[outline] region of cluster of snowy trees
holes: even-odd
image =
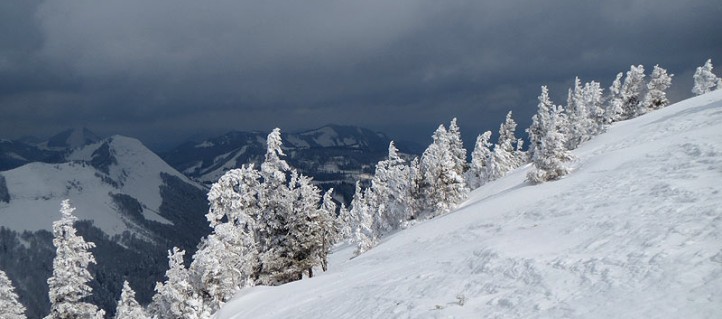
[[[208,194],[210,207],[207,216],[212,233],[203,239],[188,266],[183,250],[175,248],[169,252],[169,266],[165,281],[156,285],[156,293],[150,305],[143,307],[135,300],[135,293],[126,280],[113,318],[207,319],[240,289],[256,285],[277,285],[312,276],[315,269],[327,270],[327,255],[336,243],[346,241],[355,245],[357,255],[373,248],[381,238],[418,220],[431,218],[451,211],[464,200],[470,190],[502,177],[516,168],[531,163],[527,176],[528,182],[539,183],[558,179],[569,173],[568,162],[572,160],[571,151],[601,132],[611,123],[632,118],[663,107],[669,103],[665,94],[673,79],[665,69],[655,65],[648,82],[644,82],[644,67],[640,65],[618,74],[606,95],[598,82],[583,83],[576,77],[565,106],[553,104],[546,86],[541,87],[537,110],[527,131],[530,142],[525,152],[523,140],[515,136],[516,124],[510,111],[500,126],[496,143],[492,144],[492,131],[478,135],[469,163],[456,119],[452,120],[447,129],[442,123],[433,134],[433,141],[419,158],[411,159],[401,154],[392,141],[389,146],[387,158],[377,163],[374,175],[365,188],[359,181],[350,208],[333,202],[331,189],[323,194],[310,178],[299,173],[284,160],[280,130],[276,129],[268,135],[265,161],[258,168],[248,165],[228,171],[211,188]],[[61,203],[61,219],[52,224],[56,251],[52,277],[48,280],[51,311],[47,319],[97,319],[105,317],[104,311],[86,301],[93,291],[87,283],[93,279],[87,267],[96,262],[90,250],[94,245],[75,233],[73,209],[67,199]],[[4,272],[0,271],[0,314],[9,319],[24,318],[24,308],[18,301],[11,283]],[[694,93],[699,95],[722,87],[722,80],[712,73],[710,60],[694,74]]]
[[[649,81],[645,83],[644,67],[632,65],[627,73],[618,73],[610,88],[609,93],[605,94],[599,83],[594,81],[583,84],[576,77],[573,87],[569,89],[566,106],[554,105],[549,96],[548,88],[543,87],[539,98],[538,111],[532,118],[532,123],[527,130],[530,142],[528,153],[533,166],[529,171],[527,176],[528,182],[537,183],[558,179],[567,174],[570,169],[564,164],[572,159],[571,150],[575,149],[582,143],[603,132],[607,126],[614,122],[630,119],[661,108],[669,104],[665,91],[671,86],[673,75],[668,74],[666,70],[656,65],[653,69]]]
[[[362,189],[358,183],[350,210],[341,212],[342,223],[346,226],[339,232],[343,238],[355,244],[360,254],[376,245],[381,237],[408,224],[414,220],[434,217],[452,210],[465,198],[468,191],[500,178],[515,169],[530,162],[534,166],[528,171],[527,180],[533,184],[559,179],[570,171],[567,163],[572,160],[571,150],[604,131],[606,126],[617,121],[629,119],[666,106],[669,102],[665,92],[671,85],[672,75],[668,75],[665,69],[655,65],[649,81],[645,83],[644,66],[632,66],[627,73],[619,73],[606,96],[599,82],[582,83],[579,78],[575,79],[573,87],[569,89],[566,106],[556,105],[550,99],[548,89],[544,86],[539,97],[538,111],[532,118],[532,124],[526,131],[529,137],[528,150],[523,149],[524,141],[515,136],[516,124],[510,111],[501,125],[496,143],[492,144],[492,132],[488,131],[478,136],[469,163],[455,118],[451,121],[448,130],[442,125],[433,133],[433,141],[423,154],[420,159],[404,160],[392,143],[389,148],[389,158],[378,163],[375,174],[367,188]]]
[[[527,162],[527,153],[522,151],[523,141],[515,137],[516,124],[510,112],[500,127],[497,143],[492,146],[490,142],[491,132],[486,132],[478,137],[471,163],[467,163],[467,150],[464,148],[459,127],[456,119],[452,119],[447,129],[442,123],[432,136],[433,142],[429,145],[420,158],[404,159],[392,142],[389,146],[388,158],[377,163],[375,174],[365,190],[357,183],[356,191],[349,210],[342,208],[339,218],[342,226],[339,233],[342,238],[356,245],[356,253],[360,254],[375,246],[384,235],[404,227],[414,220],[427,219],[449,212],[461,203],[471,189],[498,178]]]
[[[176,249],[169,253],[169,269],[166,275],[167,281],[157,284],[156,293],[147,311],[157,319],[196,318],[208,318],[226,302],[241,288],[257,285],[278,285],[312,276],[314,268],[326,269],[327,255],[337,239],[336,206],[331,197],[332,189],[322,195],[320,189],[311,183],[311,178],[300,174],[284,160],[280,130],[276,129],[268,135],[266,159],[258,170],[252,164],[228,171],[211,188],[208,195],[210,207],[207,217],[213,230],[211,234],[202,240],[188,268],[184,264],[184,251]]]

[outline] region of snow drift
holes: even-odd
[[[248,318],[496,318],[536,317],[541,318],[686,318],[720,318],[722,314],[722,184],[722,90],[683,101],[635,119],[614,124],[608,131],[576,150],[573,172],[562,180],[534,186],[523,181],[528,167],[521,168],[472,192],[461,208],[447,215],[425,222],[386,238],[379,246],[351,260],[352,248],[340,248],[331,257],[330,270],[316,277],[276,287],[257,287],[243,290],[215,316],[219,319]]]

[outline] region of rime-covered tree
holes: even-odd
[[[412,209],[412,203],[410,202],[412,181],[414,177],[412,169],[400,155],[392,140],[389,145],[387,159],[377,162],[375,173],[370,186],[367,192],[369,203],[376,212],[375,217],[374,230],[380,238],[384,233],[403,227],[413,214]],[[454,166],[461,171],[466,164],[459,163],[459,153],[453,155]],[[458,135],[451,134],[450,137],[453,142],[454,136],[458,139]],[[458,145],[460,140],[454,142]]]
[[[528,152],[523,150],[524,146],[524,139],[520,138],[518,138],[516,142],[516,148],[514,152],[514,155],[518,162],[517,166],[521,166],[529,162],[529,157]]]
[[[623,72],[618,73],[609,90],[609,96],[605,107],[604,118],[605,123],[608,124],[618,121],[624,118],[625,115],[623,106],[624,102],[621,92],[622,88],[622,79],[624,75]]]
[[[267,137],[267,150],[265,160],[261,166],[262,185],[259,194],[259,204],[261,208],[257,219],[258,231],[258,248],[260,263],[260,270],[257,283],[265,285],[276,285],[299,279],[294,271],[290,271],[289,267],[294,263],[288,235],[289,231],[288,219],[293,213],[293,206],[294,202],[292,192],[289,186],[289,180],[292,170],[286,161],[280,158],[285,155],[282,149],[281,131],[277,127]]]
[[[116,310],[115,319],[150,319],[150,317],[146,315],[143,309],[140,305],[135,298],[135,292],[129,285],[128,281],[124,281],[122,290],[120,298],[117,305]]]
[[[312,184],[310,178],[302,175],[290,167],[286,161],[281,158],[285,155],[283,151],[280,130],[275,128],[268,136],[266,157],[261,166],[261,183],[258,195],[259,201],[259,211],[256,222],[256,235],[260,269],[256,284],[277,285],[300,279],[304,271],[311,271],[313,266],[320,264],[320,241],[323,223],[318,218],[326,218],[319,215],[320,190]]]
[[[486,176],[489,182],[504,176],[508,172],[518,167],[522,164],[522,159],[517,158],[517,153],[514,146],[517,140],[514,134],[517,125],[512,118],[512,112],[510,111],[505,118],[505,122],[500,125],[498,142],[494,146],[486,165],[487,169]]]
[[[461,136],[460,129],[457,123],[457,119],[453,118],[449,124],[448,135],[449,146],[453,156],[452,155],[455,165],[455,171],[463,173],[468,169],[466,159],[467,155],[467,151],[464,147],[463,142]]]
[[[5,273],[0,269],[0,316],[4,319],[25,319],[25,307],[18,301],[18,297],[15,293],[12,283]]]
[[[532,122],[529,128],[526,129],[530,142],[528,150],[530,160],[534,158],[536,151],[540,147],[543,136],[546,134],[545,131],[551,121],[550,116],[550,112],[554,105],[553,104],[550,98],[547,86],[542,86],[540,95],[538,98],[538,109],[536,114],[532,116]]]
[[[378,242],[377,234],[373,231],[374,213],[371,209],[365,196],[364,191],[361,187],[359,182],[357,180],[354,196],[351,205],[350,213],[351,219],[354,223],[352,227],[353,232],[352,236],[352,240],[356,247],[355,254],[358,255],[374,247]]]
[[[694,82],[694,86],[692,90],[693,94],[699,95],[707,93],[714,90],[716,86],[718,89],[722,89],[718,84],[721,81],[717,77],[713,72],[713,66],[711,60],[712,59],[708,59],[704,65],[697,68],[695,73],[693,76]]]
[[[335,243],[338,242],[340,229],[338,222],[338,217],[334,218],[336,215],[337,204],[332,200],[333,188],[330,188],[322,197],[319,214],[323,216],[321,226],[323,236],[322,239],[322,246],[319,252],[319,257],[321,265],[323,271],[327,271],[328,267],[328,259],[327,257]],[[341,212],[345,210],[345,206],[341,205],[340,210]]]
[[[587,129],[587,133],[590,138],[603,132],[605,125],[603,101],[603,90],[599,82],[593,81],[591,82],[585,83],[583,90],[583,99],[587,113],[587,121],[588,125]]]
[[[432,216],[445,213],[452,209],[465,197],[468,192],[463,175],[463,171],[459,171],[456,163],[455,156],[456,152],[452,150],[448,132],[443,125],[440,125],[433,135],[433,142],[424,152],[421,158],[419,170],[420,178],[419,187],[422,198],[424,214],[429,214]]]
[[[565,136],[560,131],[561,126],[557,123],[563,119],[561,107],[553,106],[549,117],[550,121],[543,130],[544,134],[541,139],[541,142],[533,155],[532,162],[533,166],[527,175],[527,180],[535,184],[558,179],[567,174],[568,170],[566,163],[572,159],[571,153],[566,149],[565,142]]]
[[[340,242],[352,243],[354,228],[357,222],[352,214],[352,210],[348,207],[347,207],[342,202],[336,221],[336,226],[338,230],[338,236],[337,240]]]
[[[642,65],[634,66],[632,65],[626,75],[625,80],[621,88],[622,105],[623,113],[621,116],[621,120],[633,118],[637,111],[642,99],[641,93],[644,86],[644,68]]]
[[[240,289],[254,284],[258,263],[255,232],[255,218],[259,212],[258,199],[259,180],[260,176],[259,172],[251,165],[228,171],[217,182],[213,184],[208,194],[209,206],[209,211],[206,216],[213,230],[209,236],[203,239],[194,257],[190,269],[190,279],[195,289],[203,299],[206,308],[214,311],[231,298],[234,293]]]
[[[574,149],[602,130],[602,118],[603,112],[601,107],[602,91],[597,82],[586,83],[582,86],[580,79],[577,77],[573,88],[569,90],[566,110],[568,118],[566,130],[560,133],[565,134],[567,138],[567,149]]]
[[[487,172],[488,174],[487,164],[491,156],[491,145],[490,140],[492,133],[491,131],[487,131],[477,137],[472,155],[466,180],[471,190],[479,187],[488,181]]]
[[[673,74],[668,75],[667,70],[656,65],[655,66],[650,76],[650,80],[647,85],[647,92],[643,101],[640,105],[638,112],[638,114],[643,114],[650,111],[662,108],[668,105],[669,101],[666,96],[666,90],[671,86]]]
[[[184,265],[184,259],[185,251],[179,249],[175,246],[172,251],[169,251],[169,267],[165,275],[167,279],[164,283],[157,282],[155,289],[156,293],[149,307],[149,313],[153,316],[159,319],[205,319],[210,317],[210,309],[204,309],[203,301],[192,286],[190,282],[189,272]]]
[[[56,248],[56,255],[53,261],[53,275],[48,280],[51,307],[50,314],[44,318],[49,319],[80,319],[103,318],[105,312],[96,306],[85,301],[92,294],[92,289],[88,284],[93,278],[88,269],[89,264],[97,262],[89,249],[96,247],[94,243],[85,241],[82,237],[76,234],[74,223],[77,218],[71,213],[76,209],[70,206],[70,202],[66,199],[61,204],[61,219],[53,223],[53,243]]]
[[[331,217],[319,208],[320,190],[310,182],[312,178],[298,174],[294,171],[290,179],[290,186],[293,206],[291,214],[287,217],[288,227],[288,241],[289,249],[292,254],[292,263],[285,267],[289,278],[301,279],[305,271],[309,277],[313,277],[313,267],[320,265],[325,257],[324,244],[326,240],[324,228],[331,223]]]

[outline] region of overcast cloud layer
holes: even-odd
[[[523,127],[535,109],[539,86],[549,84],[558,104],[576,74],[584,81],[598,80],[607,88],[617,72],[628,70],[630,64],[660,65],[675,73],[673,99],[689,96],[692,71],[709,57],[718,64],[717,73],[722,75],[722,2],[715,0],[666,1],[645,0],[573,1],[502,1],[362,0],[248,1],[134,0],[112,1],[74,0],[7,0],[0,3],[0,137],[15,138],[25,135],[45,136],[68,127],[85,126],[102,135],[116,133],[137,137],[155,147],[176,143],[189,136],[201,136],[233,130],[268,130],[277,126],[290,131],[334,123],[367,126],[400,138],[426,141],[438,124],[457,116],[468,139],[486,129],[495,129],[510,108]]]

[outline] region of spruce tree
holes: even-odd
[[[600,134],[604,131],[605,123],[603,101],[603,90],[599,82],[593,81],[591,82],[585,83],[583,91],[584,101],[585,107],[587,111],[587,120],[586,118],[587,128],[586,132],[588,137],[587,140],[596,135]]]
[[[51,309],[50,314],[44,318],[49,319],[94,319],[103,318],[105,311],[99,310],[96,306],[85,301],[92,294],[92,289],[88,284],[93,278],[88,269],[89,264],[96,264],[95,258],[89,250],[95,247],[94,243],[85,241],[82,237],[76,234],[74,222],[78,219],[71,213],[76,209],[70,206],[70,202],[66,199],[61,204],[61,219],[53,223],[53,243],[56,248],[56,255],[53,261],[53,275],[48,280]]]
[[[371,184],[367,191],[368,202],[372,210],[376,211],[373,229],[379,237],[388,232],[403,227],[410,218],[413,213],[412,209],[412,204],[410,200],[413,175],[412,169],[400,155],[392,140],[389,145],[388,158],[377,163],[374,176],[371,181]],[[463,167],[455,157],[454,164],[460,171]]]
[[[644,84],[644,68],[641,64],[637,66],[631,66],[629,71],[626,74],[625,80],[621,88],[622,105],[623,113],[620,119],[629,119],[634,117],[640,104],[642,99],[641,95]]]
[[[602,121],[603,111],[601,107],[602,99],[602,91],[597,82],[584,83],[583,87],[578,76],[575,80],[574,88],[570,89],[566,111],[568,116],[567,129],[563,132],[567,137],[567,149],[574,149],[597,133],[602,130]]]
[[[169,253],[168,257],[169,261],[169,267],[165,275],[167,279],[164,283],[156,283],[155,294],[149,307],[149,313],[159,319],[205,319],[210,317],[210,309],[204,309],[204,305],[202,299],[191,285],[189,273],[184,264],[184,259],[185,251],[179,249],[175,246]]]
[[[258,202],[258,190],[260,186],[260,173],[251,165],[228,171],[217,182],[213,184],[208,194],[209,206],[209,211],[206,216],[213,230],[211,234],[202,241],[193,259],[190,269],[191,275],[190,279],[195,289],[203,299],[206,308],[215,311],[232,297],[235,292],[244,287],[252,286],[257,275],[259,265],[256,244],[256,232],[255,219],[259,211]]]
[[[624,102],[621,92],[622,86],[622,79],[624,74],[621,72],[618,73],[609,90],[610,94],[607,100],[607,103],[605,107],[604,118],[605,124],[609,124],[623,119],[625,114],[623,106]]]
[[[530,143],[528,151],[530,159],[533,159],[537,150],[540,146],[547,126],[550,121],[550,110],[552,109],[553,105],[550,98],[547,86],[542,86],[540,95],[538,98],[538,109],[536,114],[532,116],[532,122],[529,128],[525,129],[528,135]]]
[[[334,218],[336,215],[337,204],[333,201],[332,196],[334,189],[330,188],[322,197],[321,205],[319,209],[319,213],[321,217],[322,241],[321,249],[318,251],[322,269],[324,271],[328,271],[328,255],[333,247],[339,240],[339,234],[340,230],[338,222],[338,217]],[[346,210],[342,203],[340,211]]]
[[[704,65],[697,68],[695,73],[693,76],[694,82],[694,86],[692,90],[693,94],[699,95],[707,93],[714,90],[716,85],[718,89],[722,89],[717,83],[722,82],[713,72],[713,66],[711,60],[712,59],[708,59]]]
[[[464,147],[463,142],[461,136],[460,129],[457,123],[457,118],[453,118],[449,125],[448,134],[448,138],[449,146],[451,151],[455,166],[455,170],[463,174],[468,169],[466,159],[467,155],[467,151]]]
[[[356,181],[356,190],[351,205],[350,214],[351,218],[354,223],[352,227],[353,232],[352,239],[356,246],[355,254],[358,255],[374,247],[378,242],[377,234],[373,230],[374,216],[374,212],[371,210],[365,195],[365,191],[360,187],[360,182]]]
[[[500,125],[498,142],[494,146],[493,150],[486,164],[487,170],[486,176],[490,182],[502,177],[508,172],[518,167],[523,163],[522,159],[518,158],[516,150],[513,145],[518,141],[514,135],[514,133],[517,125],[512,118],[512,112],[510,111],[505,118],[505,122]]]
[[[115,319],[151,319],[145,313],[143,309],[140,305],[135,299],[135,294],[134,290],[130,287],[127,279],[123,284],[121,295],[116,308]]]
[[[666,96],[666,90],[671,86],[673,75],[668,75],[666,70],[656,65],[655,65],[648,84],[647,85],[647,92],[643,101],[640,105],[640,108],[638,113],[643,114],[650,111],[662,108],[668,105],[669,101]]]
[[[7,276],[6,273],[0,270],[0,317],[4,319],[25,319],[25,308],[18,300],[18,296],[15,294],[13,284]]]
[[[336,226],[338,230],[338,236],[337,240],[340,242],[352,243],[353,233],[353,228],[356,224],[356,222],[351,214],[351,208],[347,207],[342,202],[339,212],[338,216],[336,220]]]
[[[289,250],[292,254],[292,263],[285,268],[289,278],[301,279],[305,271],[309,277],[313,277],[313,267],[323,264],[321,260],[325,258],[324,251],[325,234],[324,229],[331,221],[329,216],[319,208],[320,196],[320,190],[310,182],[312,178],[298,174],[294,171],[291,177],[290,186],[292,194],[293,208],[287,219],[288,227],[288,240]]]
[[[443,125],[440,125],[433,135],[433,143],[423,152],[420,164],[419,173],[421,176],[419,187],[423,202],[423,214],[431,215],[431,217],[448,212],[461,202],[468,192],[463,175],[463,171],[459,171],[455,158],[455,153],[452,149],[448,132]]]
[[[486,166],[491,156],[491,152],[490,148],[492,144],[489,142],[492,134],[492,131],[487,131],[477,137],[470,164],[466,179],[470,189],[475,189],[486,183],[488,180],[487,174],[488,170]]]
[[[566,163],[572,160],[572,154],[566,149],[565,136],[560,131],[562,125],[558,124],[563,121],[562,108],[555,106],[550,111],[549,121],[544,127],[541,142],[532,159],[533,166],[529,171],[527,175],[527,180],[535,184],[559,179],[568,173],[569,170]]]
[[[293,263],[293,253],[290,248],[289,237],[288,219],[293,213],[293,199],[288,179],[293,171],[286,161],[280,158],[285,155],[282,149],[282,143],[280,129],[276,128],[268,136],[266,157],[261,166],[261,174],[262,182],[259,194],[259,202],[260,210],[257,222],[258,228],[258,248],[260,263],[260,271],[257,284],[270,285],[278,285],[298,279],[295,270],[288,269]]]

